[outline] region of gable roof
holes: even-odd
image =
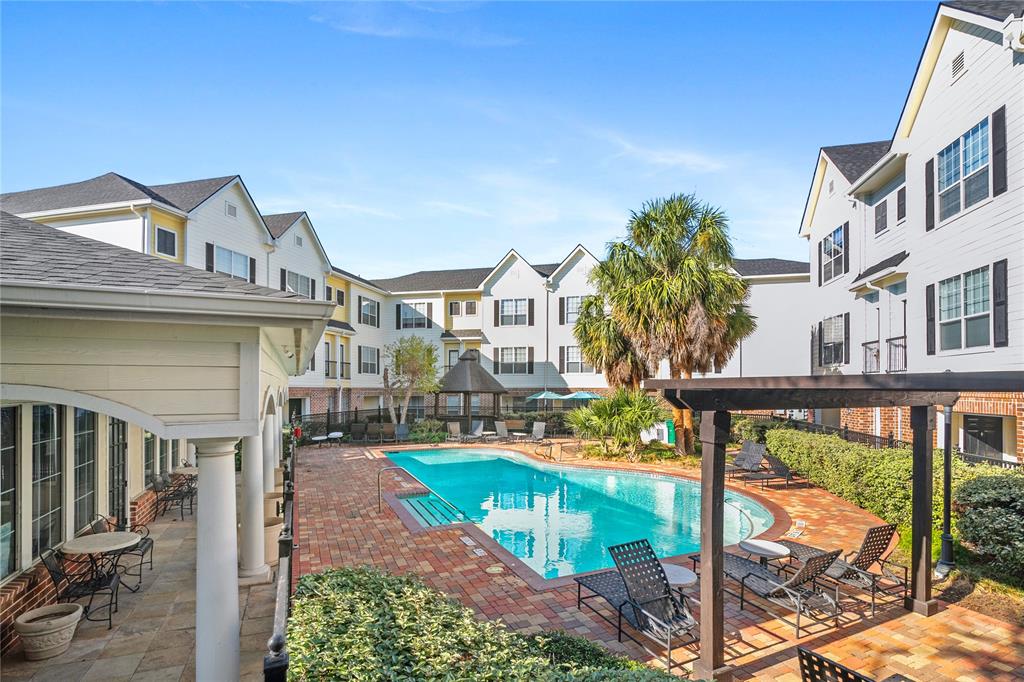
[[[149,186],[152,190],[167,198],[174,206],[188,213],[209,198],[232,181],[240,177],[237,175],[228,176]]]
[[[425,271],[421,271],[391,278],[373,280],[373,285],[392,292],[406,292],[477,289],[493,268],[487,267]]]
[[[0,283],[42,283],[54,285],[134,289],[250,296],[302,300],[298,295],[249,283],[242,280],[175,263],[153,256],[77,235],[3,212],[0,216]]]
[[[371,288],[381,290],[387,292],[383,288],[379,286],[372,281],[350,272],[332,265],[331,267],[333,272],[358,283]]]
[[[734,259],[733,267],[737,273],[744,277],[748,277],[795,274],[810,274],[810,262],[771,258],[761,258],[759,259]]]
[[[11,213],[33,213],[50,210],[64,209],[82,206],[99,205],[136,201],[155,201],[174,206],[172,202],[150,188],[113,172],[110,172],[84,181],[22,191],[0,194],[0,203],[4,211]]]
[[[1024,0],[945,0],[939,4],[955,9],[968,12],[1000,21],[1004,20],[1010,16],[1019,17],[1024,16]]]
[[[291,226],[306,213],[303,211],[264,215],[262,216],[272,237],[276,239],[283,235]]]
[[[860,143],[822,147],[821,151],[829,158],[845,178],[851,183],[857,180],[861,175],[875,164],[889,149],[891,145],[891,140],[883,140],[874,142]]]

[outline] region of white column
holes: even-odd
[[[264,543],[264,458],[265,450],[262,432],[254,436],[244,437],[242,444],[242,506],[241,529],[241,559],[239,575],[244,578],[251,578],[255,581],[270,579],[270,568],[265,564]],[[273,420],[268,416],[264,421],[265,428]]]
[[[275,469],[278,460],[277,456],[278,444],[280,440],[280,431],[277,427],[278,419],[277,414],[267,415],[264,421],[262,463],[262,482],[263,492],[274,492],[275,486]]]
[[[196,680],[239,680],[240,627],[238,601],[238,558],[236,532],[234,454],[237,438],[209,438],[196,440],[198,467],[198,499],[196,577]]]
[[[274,444],[274,451],[275,467],[283,459],[284,451],[283,453],[282,433],[285,420],[284,420],[286,404],[278,407],[275,420],[276,424]]]

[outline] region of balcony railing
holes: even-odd
[[[907,372],[907,366],[906,335],[887,339],[887,372],[892,373]]]
[[[326,378],[333,379],[350,379],[350,363],[346,362],[326,361],[324,370]]]
[[[862,343],[863,355],[863,373],[878,373],[880,370],[880,351],[879,340],[873,341]]]
[[[339,362],[339,374],[338,378],[343,379],[351,379],[351,363],[347,362]]]

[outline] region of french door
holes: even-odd
[[[126,465],[127,443],[127,422],[111,417],[109,421],[109,471],[108,475],[109,515],[115,517],[119,526],[123,526],[127,516],[127,474]]]

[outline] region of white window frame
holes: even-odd
[[[822,284],[837,278],[846,273],[843,268],[845,244],[843,238],[843,227],[839,226],[824,238],[822,244]]]
[[[359,323],[367,325],[377,327],[380,317],[380,302],[363,296],[362,301],[362,305],[359,311]],[[373,309],[367,312],[366,308],[368,305]]]
[[[65,440],[68,436],[65,429],[64,406],[45,404],[32,406],[33,412],[31,442],[31,491],[32,505],[30,515],[31,520],[30,527],[33,560],[39,556],[44,547],[37,546],[38,528],[42,520],[56,514],[60,519],[60,530],[57,538],[50,538],[50,544],[55,546],[63,542],[67,527],[67,517],[68,511],[65,507],[67,480],[64,451]],[[59,480],[58,504],[43,514],[36,516],[36,510],[40,508],[37,498],[37,486],[55,478]],[[49,442],[57,451],[55,460],[57,470],[37,477],[36,465],[36,446]],[[47,408],[53,410],[54,416],[55,437],[50,439],[36,439],[34,410]]]
[[[178,258],[178,234],[176,231],[163,227],[159,225],[155,225],[154,251],[159,255],[165,256],[173,258]],[[169,253],[164,251],[161,251],[159,247],[160,243],[160,236],[162,232],[172,237],[174,247],[173,252]]]
[[[845,364],[845,318],[843,314],[825,318],[822,322],[822,333],[820,366],[835,366]]]
[[[214,270],[215,272],[248,282],[249,278],[250,257],[243,253],[214,244]],[[218,265],[220,260],[217,256],[221,254],[227,254],[231,261],[231,269],[223,269]],[[239,274],[234,270],[238,263],[238,257],[244,264],[244,274]]]
[[[303,245],[303,239],[301,235],[295,234],[294,237],[295,246],[300,247],[304,246]]]
[[[427,329],[427,302],[415,302],[413,303],[402,303],[400,307],[400,325],[401,329]]]
[[[992,283],[990,266],[986,265],[942,280],[938,284],[938,313],[936,321],[936,334],[938,338],[938,349],[940,353],[975,352],[993,347]],[[968,300],[968,278],[973,276],[984,279],[984,298],[980,299],[981,307],[973,307],[979,304]],[[968,323],[976,322],[985,319],[986,342],[968,345]],[[956,286],[956,311],[951,311],[943,305],[943,288],[947,283]],[[943,328],[958,327],[958,346],[944,347]]]
[[[11,477],[3,482],[7,487],[0,486],[0,503],[6,499],[11,515],[8,523],[0,526],[0,542],[6,541],[6,546],[9,553],[5,557],[6,561],[0,564],[0,583],[9,577],[18,574],[20,567],[19,557],[22,528],[18,507],[23,498],[18,481],[24,464],[21,460],[21,411],[25,407],[14,405],[3,408],[10,417],[8,424],[9,431],[4,434],[9,437],[8,444],[4,449],[10,452],[11,469],[7,472]],[[6,572],[8,561],[12,567],[10,571]]]
[[[225,215],[231,218],[237,219],[238,208],[237,205],[229,201],[225,200]]]
[[[877,235],[884,233],[889,229],[888,220],[888,208],[887,199],[883,199],[874,206],[874,234]]]
[[[99,417],[96,413],[80,408],[67,408],[74,410],[74,444],[74,465],[73,486],[74,496],[71,514],[76,532],[85,528],[94,520],[98,510],[98,441],[97,424]],[[79,430],[78,416],[91,414],[92,429]],[[84,519],[79,517],[79,504],[91,498],[89,511],[84,514]],[[88,479],[91,468],[91,487],[81,492],[85,486],[80,485],[80,481]],[[91,459],[81,460],[82,456],[91,448]]]
[[[939,225],[952,220],[974,207],[981,204],[992,197],[991,148],[992,142],[988,116],[975,125],[937,153],[935,157],[936,182],[935,202]],[[985,194],[968,205],[967,186],[970,181],[978,178],[985,174]],[[943,217],[943,196],[955,196],[957,200],[956,209]],[[967,146],[974,141],[975,135],[984,139],[984,144]],[[955,154],[955,158],[943,168],[946,156]]]
[[[308,299],[312,299],[312,284],[314,280],[307,276],[286,269],[286,289]]]
[[[477,302],[474,300],[469,300],[464,302],[463,310],[463,314],[467,316],[477,315]]]
[[[499,369],[499,374],[528,374],[529,350],[527,346],[518,346],[516,347],[504,347],[500,348]]]
[[[593,373],[593,366],[586,363],[583,357],[579,346],[565,346],[565,374]]]
[[[360,373],[365,374],[377,374],[379,370],[377,363],[378,348],[370,346],[361,346],[359,361]]]
[[[501,327],[524,326],[528,326],[528,311],[529,303],[527,298],[511,298],[507,299],[500,299],[499,308],[499,321]]]
[[[578,318],[580,309],[582,304],[583,296],[566,296],[564,305],[565,307],[565,324],[575,324]],[[570,301],[575,301],[575,308],[571,310]]]

